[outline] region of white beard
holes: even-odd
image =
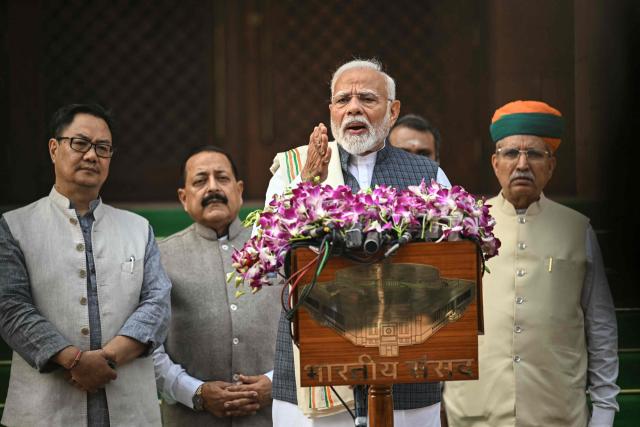
[[[360,155],[372,150],[381,143],[388,134],[390,129],[390,121],[391,109],[387,108],[385,116],[379,126],[373,126],[364,115],[345,117],[340,127],[331,118],[331,129],[336,141],[344,150],[353,155]],[[355,121],[360,122],[366,125],[367,132],[361,135],[351,135],[345,134],[346,126]]]

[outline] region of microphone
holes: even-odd
[[[379,250],[380,244],[380,233],[376,231],[371,231],[367,233],[363,248],[367,254],[373,254]]]
[[[362,227],[360,224],[356,224],[354,227],[346,231],[345,242],[346,248],[350,249],[359,248],[363,245],[363,240]]]
[[[407,243],[412,240],[413,237],[411,233],[407,231],[406,230],[398,240],[398,244],[401,245],[403,245]]]
[[[385,253],[384,256],[385,258],[390,256],[402,246],[412,240],[412,236],[410,232],[406,231],[405,231],[395,244],[390,247]]]

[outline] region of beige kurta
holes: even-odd
[[[491,273],[483,277],[485,335],[479,337],[479,380],[447,383],[444,396],[450,426],[587,426],[588,412],[586,397],[587,363],[584,317],[580,302],[586,267],[586,253],[585,238],[589,220],[579,213],[549,200],[542,195],[539,201],[531,205],[524,215],[518,215],[511,204],[500,195],[488,201],[491,206],[491,213],[496,219],[495,235],[502,241],[499,256],[487,262]]]
[[[307,158],[308,145],[303,145],[287,151],[278,153],[274,158],[270,170],[273,175],[279,177],[286,186],[297,177],[301,173]],[[328,178],[322,183],[334,187],[340,185],[344,185],[338,146],[335,141],[329,141],[328,145],[331,150],[330,161],[328,165]]]

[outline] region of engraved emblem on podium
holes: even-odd
[[[333,281],[317,283],[304,303],[304,307],[319,324],[330,327],[353,344],[364,347],[377,347],[381,357],[398,357],[400,347],[423,343],[444,326],[459,319],[475,297],[475,281],[441,277],[438,269],[429,265],[406,263],[385,263],[352,266],[337,271]]]

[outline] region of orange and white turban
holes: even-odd
[[[553,154],[561,143],[561,139],[564,128],[564,122],[561,113],[554,108],[543,102],[526,100],[526,101],[519,100],[508,103],[500,108],[494,113],[490,130],[492,139],[495,143],[508,136],[515,135],[533,135],[541,137],[550,149]]]

